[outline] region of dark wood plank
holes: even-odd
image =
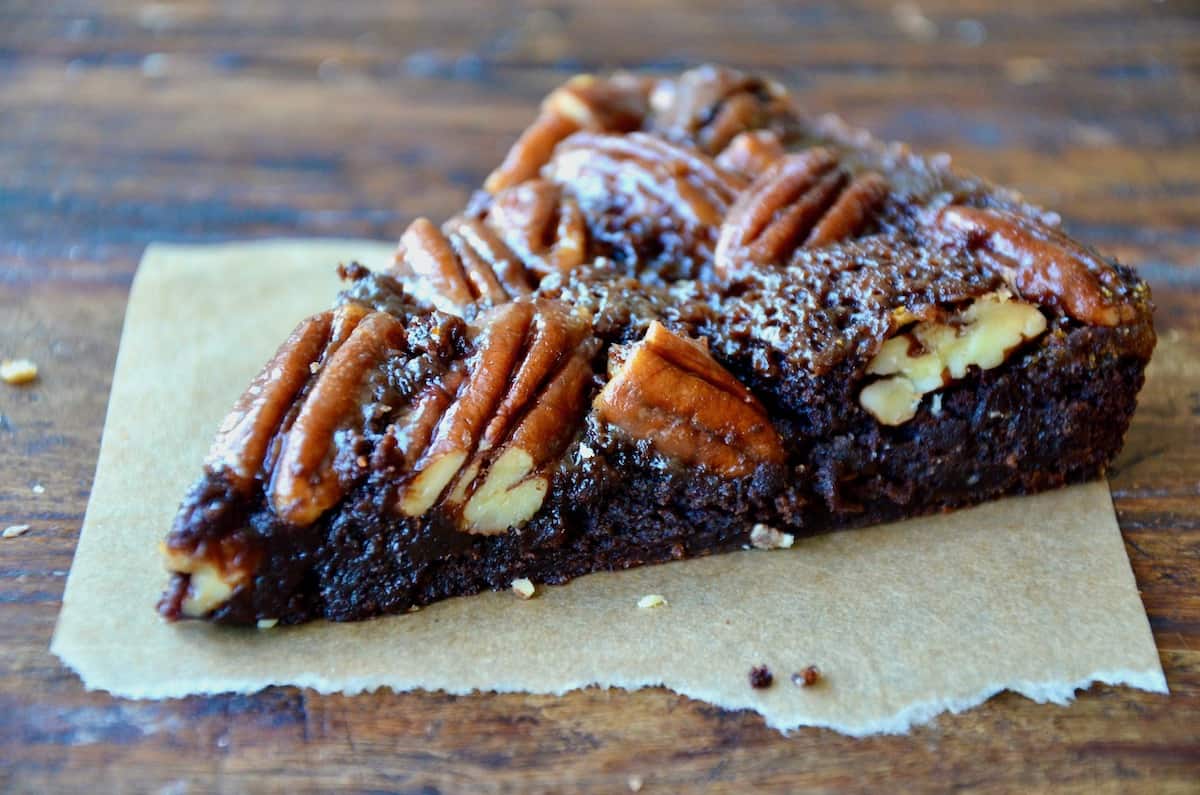
[[[437,4],[260,0],[255,3],[13,0],[0,5],[0,354],[33,357],[44,375],[32,388],[0,390],[0,525],[29,523],[28,535],[0,542],[0,789],[34,792],[75,790],[620,791],[636,776],[648,791],[946,791],[1194,791],[1200,772],[1200,201],[1200,12],[1189,2],[1099,4],[1067,0],[1024,6],[987,0],[868,1],[840,6],[664,2]],[[153,240],[202,241],[282,235],[352,235],[393,239],[417,213],[441,218],[457,208],[529,118],[540,95],[573,71],[619,66],[665,71],[706,60],[768,70],[796,88],[809,108],[835,110],[881,135],[952,153],[957,161],[1061,210],[1073,231],[1142,268],[1156,291],[1161,342],[1124,452],[1111,473],[1115,505],[1172,691],[1170,698],[1096,686],[1069,708],[1038,706],[1011,694],[904,736],[854,740],[816,729],[781,738],[752,714],[724,712],[662,691],[573,693],[563,698],[382,693],[348,698],[279,687],[260,694],[144,704],[87,692],[46,650],[89,491],[129,282],[144,245]]]

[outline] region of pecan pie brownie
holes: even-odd
[[[440,226],[418,218],[403,235],[393,266],[375,274],[356,264],[340,269],[347,286],[332,309],[302,321],[250,386],[220,428],[199,480],[187,496],[163,548],[173,578],[159,607],[164,615],[238,624],[361,619],[524,580],[556,584],[591,571],[621,569],[960,507],[1008,494],[1034,492],[1100,476],[1121,446],[1155,341],[1149,290],[1133,271],[1066,237],[1054,217],[1009,192],[825,118],[804,115],[776,83],[726,69],[706,66],[662,81],[628,75],[574,78],[547,97],[537,118],[461,214]]]

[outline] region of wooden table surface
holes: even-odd
[[[0,1],[0,355],[32,357],[43,373],[30,388],[0,387],[0,526],[29,523],[30,532],[0,544],[0,789],[36,792],[91,790],[178,792],[323,789],[408,792],[565,791],[729,791],[1200,791],[1200,7],[1191,3],[868,1],[822,7],[763,2],[393,3],[265,0],[164,3]],[[837,111],[881,135],[952,153],[959,165],[1016,186],[1062,213],[1073,232],[1139,267],[1154,287],[1160,343],[1124,452],[1110,474],[1118,516],[1172,693],[1166,696],[1096,686],[1065,709],[1005,694],[964,715],[944,716],[907,736],[854,740],[820,729],[779,736],[752,713],[730,713],[663,691],[574,693],[564,697],[379,693],[347,698],[282,687],[255,695],[135,703],[88,691],[46,651],[91,484],[128,288],[141,252],[150,241],[209,241],[277,236],[364,236],[393,240],[416,213],[442,218],[457,208],[530,117],[541,94],[573,72],[622,66],[668,71],[707,60],[768,70],[794,88],[808,107]]]

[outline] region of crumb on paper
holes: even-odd
[[[648,594],[640,598],[637,603],[638,609],[650,609],[668,606],[668,603],[664,596],[657,594]]]
[[[643,786],[643,779],[641,776],[633,775],[627,779],[627,784],[630,791],[636,793],[641,791]]]
[[[795,539],[792,534],[782,532],[768,525],[759,523],[753,526],[750,535],[750,542],[755,549],[768,550],[792,548]]]
[[[757,689],[765,689],[770,687],[774,680],[773,674],[766,665],[751,667],[749,674],[749,682],[752,688]]]
[[[812,687],[821,681],[822,675],[820,669],[815,665],[809,665],[801,671],[794,673],[791,678],[793,684],[799,687]]]
[[[15,538],[23,535],[31,529],[31,526],[27,524],[19,524],[7,527],[3,530],[2,535],[5,539]]]
[[[513,593],[523,600],[528,600],[533,598],[536,594],[536,587],[530,579],[526,578],[520,578],[512,581],[511,586]]]
[[[412,613],[419,612],[421,609],[421,605],[412,605],[407,608],[406,613]]]
[[[10,384],[24,384],[32,381],[38,377],[38,368],[35,363],[27,359],[5,359],[0,362],[0,380]]]
[[[278,623],[278,619],[259,619],[257,622],[257,629],[264,630],[274,628]]]
[[[31,487],[31,493],[39,495],[44,494],[46,490],[44,486],[39,483],[34,483]]]

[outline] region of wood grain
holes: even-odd
[[[1193,2],[862,2],[818,7],[761,2],[444,2],[424,4],[258,0],[253,3],[11,0],[0,5],[0,355],[29,356],[43,368],[36,385],[0,389],[0,524],[29,523],[29,534],[0,542],[0,788],[12,791],[339,791],[448,792],[626,791],[633,776],[650,792],[941,791],[1196,792],[1200,775],[1200,31],[1200,14]],[[540,95],[572,72],[623,66],[665,71],[709,60],[768,70],[795,88],[809,108],[834,110],[883,136],[951,152],[960,165],[1016,187],[1061,212],[1076,234],[1141,267],[1155,290],[1161,341],[1126,448],[1111,474],[1117,512],[1173,694],[1168,697],[1096,686],[1070,707],[1039,706],[1011,694],[903,736],[854,740],[816,729],[779,737],[752,714],[724,712],[664,691],[574,693],[564,697],[378,693],[346,699],[282,687],[257,694],[142,704],[88,692],[46,650],[90,487],[128,286],[141,251],[151,240],[208,241],[283,235],[395,237],[416,213],[443,217],[459,206],[531,115]]]

